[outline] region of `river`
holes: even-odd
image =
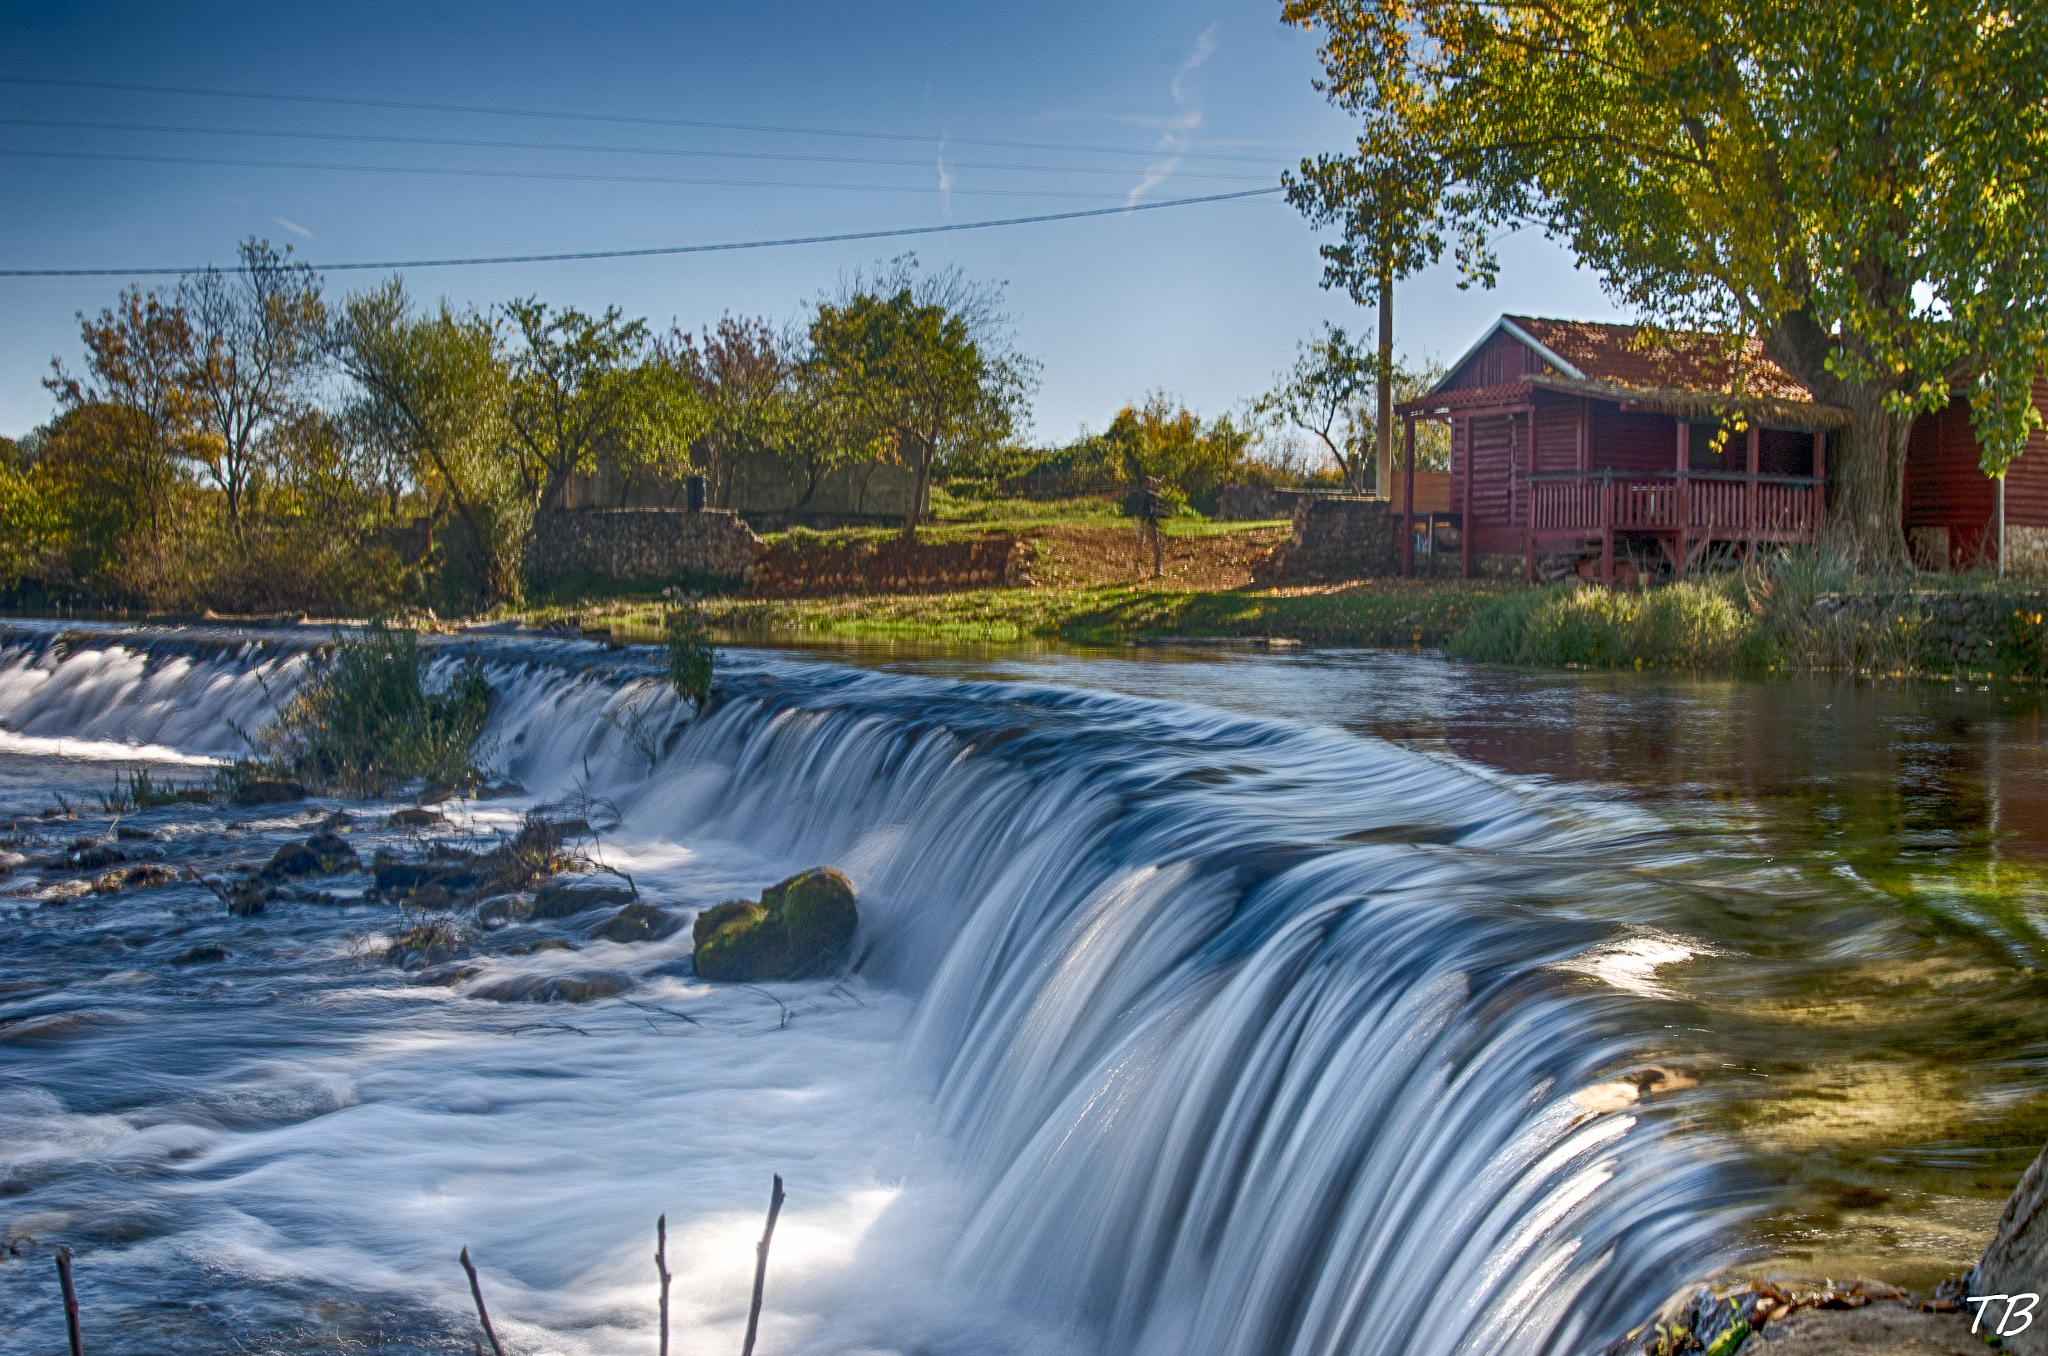
[[[591,939],[591,919],[481,931],[453,973],[404,972],[377,958],[395,910],[360,903],[360,874],[235,919],[203,881],[74,898],[24,860],[0,887],[0,1238],[36,1240],[0,1257],[0,1352],[43,1350],[62,1340],[50,1246],[73,1247],[92,1351],[467,1351],[476,1332],[455,1251],[468,1246],[510,1349],[571,1355],[654,1351],[653,1218],[667,1216],[677,1352],[736,1352],[771,1173],[788,1181],[762,1316],[761,1352],[1328,1354],[1594,1350],[1707,1270],[1930,1282],[1967,1264],[2044,1137],[2041,872],[2048,822],[2036,694],[2027,691],[1520,672],[1363,651],[726,650],[716,707],[695,719],[656,688],[643,652],[479,636],[498,693],[487,755],[531,794],[465,804],[448,833],[480,845],[541,803],[597,824],[593,855],[681,914],[829,862],[855,879],[863,917],[852,974],[832,982],[712,987],[690,976],[688,935],[629,945]],[[302,644],[256,633],[103,631],[85,641],[26,624],[0,638],[0,812],[35,859],[82,835],[217,880],[344,810],[358,851],[405,838],[381,805],[172,806],[113,819],[98,806],[118,769],[197,778],[291,689]],[[501,1001],[534,977],[610,975],[620,995],[580,1004]]]

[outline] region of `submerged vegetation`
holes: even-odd
[[[372,623],[360,640],[341,641],[312,661],[317,667],[278,714],[252,737],[254,756],[222,771],[227,786],[260,778],[286,778],[313,790],[351,796],[381,796],[394,786],[413,779],[461,784],[481,781],[477,746],[488,714],[491,691],[476,660],[464,662],[442,687],[430,685],[431,658],[412,631]]]

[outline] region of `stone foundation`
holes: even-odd
[[[629,508],[556,511],[537,514],[527,556],[527,573],[539,581],[586,573],[625,582],[738,580],[748,577],[763,543],[734,511],[709,509],[699,512],[673,509]]]
[[[1399,521],[1387,501],[1356,496],[1318,496],[1298,498],[1293,511],[1293,531],[1290,540],[1275,551],[1259,575],[1261,582],[1320,582],[1398,574],[1400,569]]]
[[[1895,656],[1927,671],[1998,672],[2040,675],[2048,669],[2048,592],[1935,591],[1870,594],[1826,594],[1815,600],[1808,619],[1847,646],[1853,641],[1879,659]]]
[[[1031,544],[1007,536],[946,543],[907,543],[899,539],[837,547],[806,549],[800,538],[762,551],[751,576],[751,592],[758,597],[789,597],[846,594],[933,592],[1030,586]]]

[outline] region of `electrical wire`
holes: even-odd
[[[374,165],[135,153],[16,150],[0,149],[0,157],[15,158],[353,172],[455,177],[581,182],[932,194],[942,191],[933,185],[895,185],[631,175],[581,172],[418,166]],[[1124,198],[1124,194],[1051,189],[1007,189],[954,187],[943,191],[959,195],[1102,200]]]
[[[747,132],[949,144],[1007,148],[1158,157],[1160,150],[1061,143],[982,139],[765,124],[526,109],[511,107],[354,98],[25,76],[0,75],[0,84],[25,85],[387,109],[555,119]],[[1232,155],[1210,152],[1182,151],[1182,158],[1270,164],[1270,157]]]
[[[267,129],[226,128],[167,124],[105,122],[23,118],[0,118],[0,126],[135,132],[383,144],[703,158],[933,168],[934,160],[921,158],[845,156],[538,142]],[[1047,173],[1129,176],[1139,172],[1136,167],[1065,166],[949,161],[944,168]],[[1270,176],[1183,169],[1181,177],[1250,182],[1268,180]],[[1274,161],[1271,168],[1281,168],[1281,162]]]
[[[736,242],[597,251],[328,264],[315,266],[321,272],[451,267],[649,257],[735,251],[960,232],[1167,209],[1201,204],[1263,197],[1283,191],[1276,187],[1075,211],[963,223]],[[212,266],[182,267],[30,269],[0,269],[0,277],[169,276],[201,272]],[[237,266],[215,270],[227,274],[245,273],[248,269]]]

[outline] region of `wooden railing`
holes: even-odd
[[[1539,534],[1582,531],[1590,535],[1610,528],[1617,531],[1686,532],[1690,536],[1731,538],[1755,535],[1784,539],[1812,539],[1819,533],[1824,505],[1824,481],[1811,477],[1700,471],[1645,473],[1598,471],[1550,472],[1529,476],[1530,527]]]

